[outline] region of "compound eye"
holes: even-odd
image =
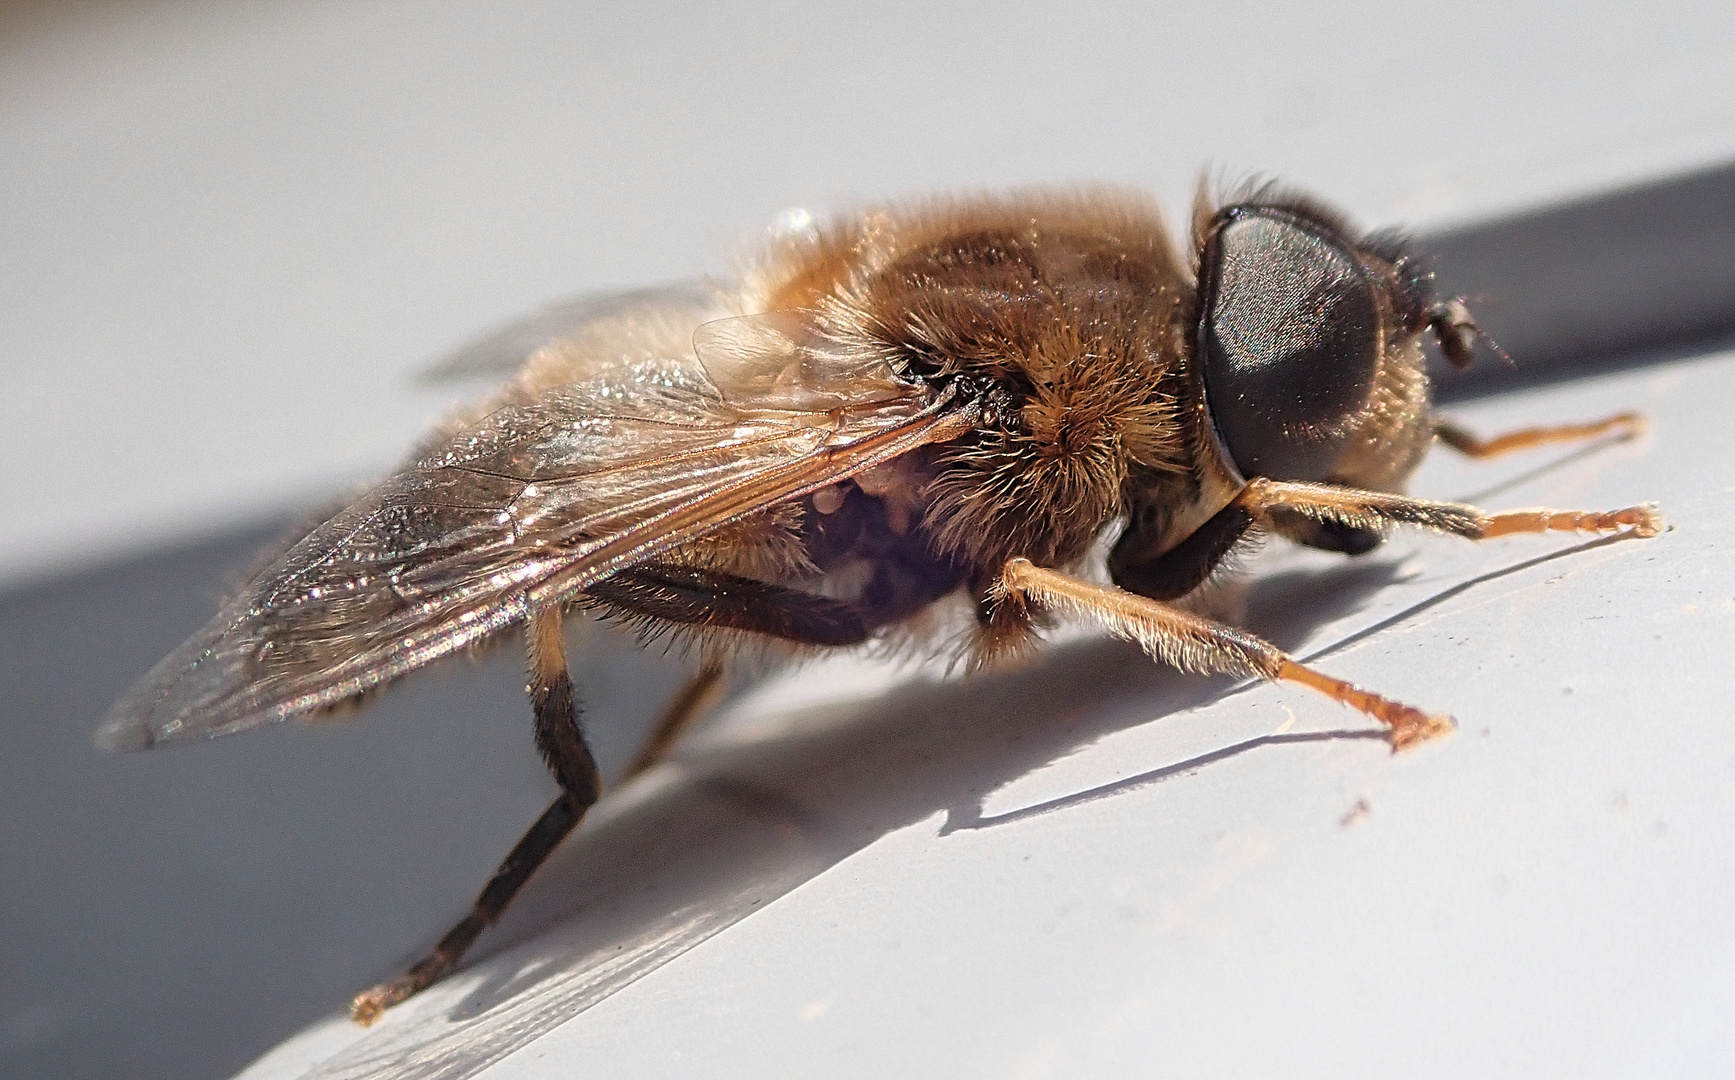
[[[1342,241],[1322,225],[1276,207],[1244,206],[1227,209],[1200,262],[1205,291],[1199,329],[1199,350],[1208,406],[1222,441],[1243,476],[1300,481],[1324,480],[1348,445],[1350,421],[1369,401],[1383,345],[1376,283]]]

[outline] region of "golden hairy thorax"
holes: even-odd
[[[815,309],[829,335],[884,351],[902,371],[925,377],[971,376],[1007,387],[1004,412],[972,436],[941,449],[924,492],[882,491],[896,517],[900,503],[920,502],[920,539],[944,555],[986,573],[1016,554],[1056,566],[1077,560],[1105,525],[1123,512],[1128,478],[1140,473],[1188,474],[1194,450],[1183,437],[1178,413],[1186,396],[1184,323],[1193,300],[1192,284],[1153,203],[1126,192],[1097,191],[1067,196],[953,202],[854,216],[773,253],[765,271],[767,306]]]

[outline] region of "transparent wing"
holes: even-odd
[[[514,375],[531,355],[550,343],[582,338],[599,330],[645,318],[683,318],[694,325],[721,314],[715,292],[696,279],[629,291],[587,293],[552,303],[519,320],[499,328],[451,353],[418,375],[420,382],[441,382],[481,379],[497,381]]]
[[[111,711],[97,739],[110,748],[132,748],[239,730],[332,705],[513,625],[540,607],[569,599],[599,579],[771,504],[799,496],[924,444],[956,438],[975,423],[975,405],[921,384],[898,382],[887,367],[812,340],[790,341],[800,318],[754,316],[729,332],[737,349],[695,359],[639,361],[499,410],[453,435],[291,547],[193,638],[163,660]]]

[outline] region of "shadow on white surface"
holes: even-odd
[[[10,1052],[22,1075],[106,1075],[99,1062],[129,1058],[142,1075],[192,1075],[256,1053],[419,952],[458,913],[501,853],[553,792],[530,750],[516,655],[491,658],[475,675],[411,680],[353,725],[226,740],[182,752],[112,759],[88,750],[88,725],[131,676],[205,617],[226,570],[251,558],[233,542],[9,596],[0,611],[1,699],[16,717],[0,786],[14,867],[0,887],[17,918],[4,941],[17,1031],[50,1033]],[[583,1032],[608,1032],[629,988],[703,942],[807,886],[831,892],[860,872],[843,865],[900,828],[958,859],[972,836],[1053,845],[1021,830],[1079,827],[1106,806],[1144,822],[1151,789],[1195,807],[1177,828],[1219,828],[1239,819],[1248,771],[1270,786],[1327,755],[1335,770],[1304,790],[1332,805],[1284,812],[1336,821],[1344,768],[1401,773],[1418,799],[1437,756],[1459,784],[1510,794],[1509,776],[1480,779],[1475,735],[1393,761],[1330,703],[1176,675],[1113,642],[1060,643],[1025,669],[961,684],[910,681],[873,700],[885,684],[838,666],[802,671],[791,683],[827,696],[794,706],[764,694],[741,702],[680,759],[606,801],[459,974],[365,1033],[343,1021],[320,1025],[259,1061],[250,1075],[468,1076],[584,1013]],[[1653,644],[1643,629],[1685,633],[1683,597],[1728,578],[1717,553],[1729,475],[1718,425],[1727,397],[1727,359],[1711,357],[1478,403],[1467,418],[1485,430],[1641,407],[1657,425],[1640,444],[1565,449],[1488,465],[1433,458],[1419,493],[1498,504],[1610,504],[1655,496],[1682,532],[1647,544],[1542,540],[1479,546],[1427,539],[1361,559],[1268,564],[1249,587],[1249,626],[1366,684],[1468,717],[1514,716],[1509,731],[1562,734],[1560,679],[1577,682],[1605,753],[1632,735],[1630,715],[1667,714],[1656,735],[1679,741],[1709,667],[1680,668],[1695,638]],[[607,650],[574,658],[606,767],[631,753],[630,739],[671,677],[634,654]],[[1561,643],[1619,609],[1626,638],[1601,640],[1588,668]],[[1678,915],[1703,910],[1683,864],[1666,863],[1633,880],[1669,882]],[[1644,772],[1558,776],[1558,792],[1605,785],[1644,798]],[[1197,869],[1183,852],[1161,852],[1142,894],[1156,897]],[[1589,696],[1596,679],[1626,669],[1658,672],[1601,704]],[[769,992],[731,981],[691,991],[752,1008]],[[1556,667],[1533,686],[1500,666],[1513,655]],[[1006,902],[979,894],[934,899],[937,925],[960,903]],[[1484,627],[1462,613],[1499,611],[1524,596],[1519,613]],[[1550,767],[1508,740],[1509,770]],[[1287,731],[1272,710],[1291,703],[1307,721]],[[1533,822],[1501,822],[1506,836],[1544,837]],[[1672,812],[1680,837],[1709,808]],[[1557,594],[1537,583],[1570,574],[1578,584]],[[934,889],[916,872],[884,888]],[[1466,866],[1467,882],[1483,880],[1489,859]],[[1712,715],[1693,737],[1716,740]],[[1625,913],[1641,929],[1655,912]],[[1084,873],[1121,874],[1118,861]]]

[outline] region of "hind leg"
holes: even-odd
[[[496,922],[517,893],[601,796],[601,778],[582,732],[565,655],[560,611],[552,607],[534,616],[529,629],[530,679],[528,689],[535,717],[535,743],[563,791],[517,843],[473,903],[471,911],[442,937],[433,950],[396,978],[361,993],[352,1001],[352,1019],[365,1026],[377,1020],[384,1010],[409,998],[450,972],[484,929]]]

